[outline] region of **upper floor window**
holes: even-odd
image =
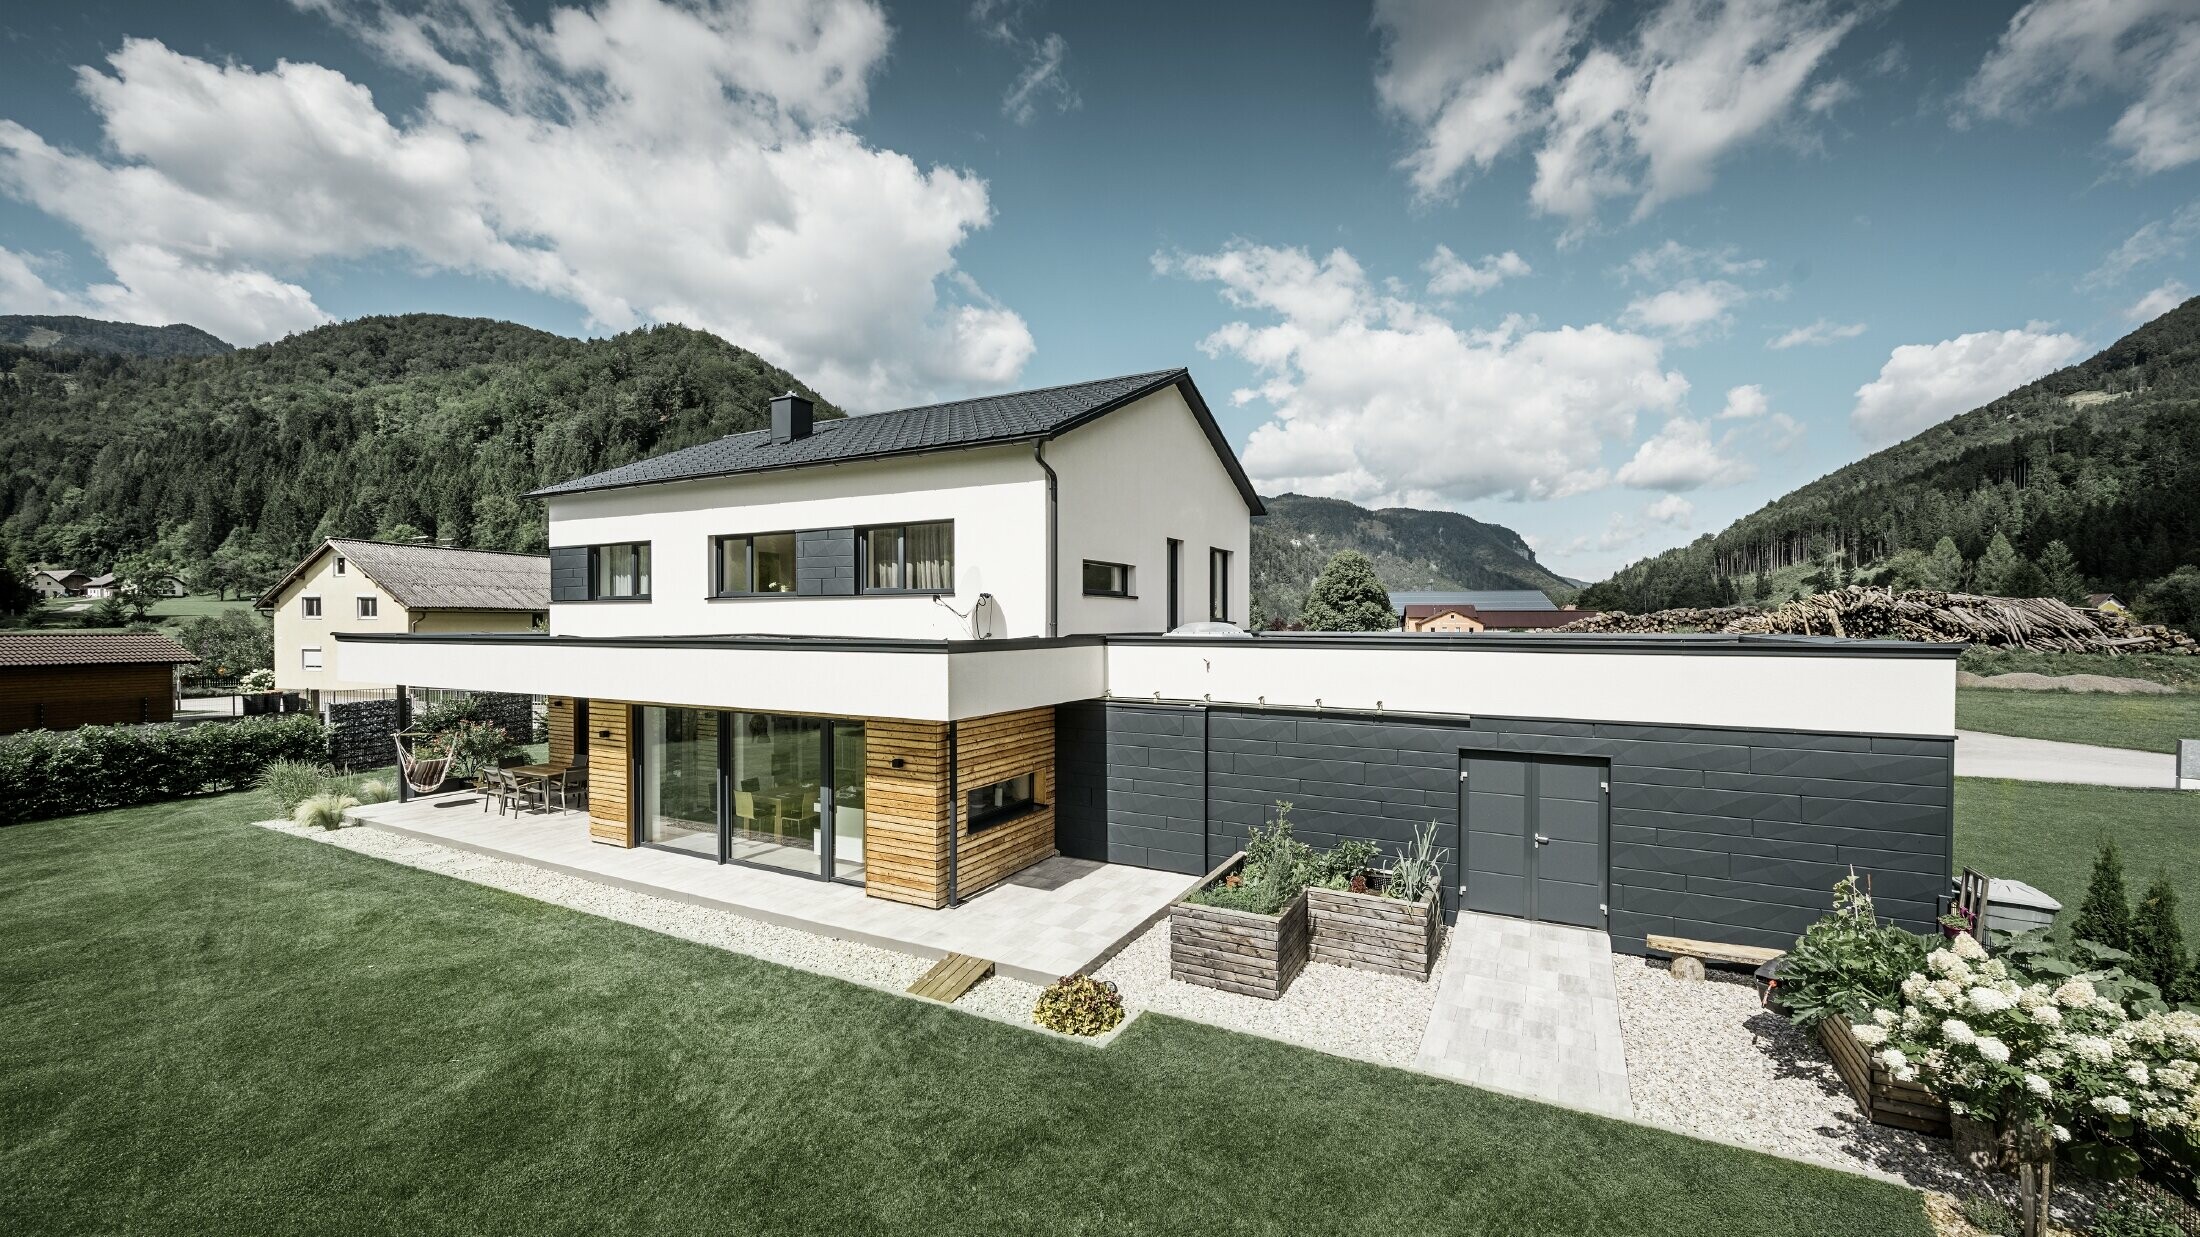
[[[776,533],[721,537],[716,540],[714,596],[740,596],[770,594],[792,594],[796,592],[796,533]]]
[[[300,612],[302,618],[316,619],[322,617],[322,599],[317,596],[300,596]]]
[[[648,599],[651,589],[650,542],[601,544],[590,549],[590,599]]]
[[[953,588],[953,521],[934,522],[874,527],[861,532],[860,548],[862,589],[866,592],[951,592]]]
[[[337,556],[334,560],[333,574],[341,576],[347,574],[347,560],[342,556]]]
[[[364,620],[370,620],[378,618],[379,611],[378,598],[370,595],[363,595],[356,598],[356,618]]]
[[[1230,552],[1217,548],[1210,548],[1210,621],[1229,622],[1229,607]]]
[[[1085,560],[1082,565],[1082,579],[1083,593],[1088,596],[1117,597],[1131,597],[1132,568],[1124,564]]]

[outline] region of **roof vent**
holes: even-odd
[[[810,436],[813,425],[813,406],[810,400],[791,392],[770,400],[771,436],[775,444],[789,443]]]

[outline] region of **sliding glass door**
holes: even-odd
[[[642,716],[637,801],[644,844],[711,856],[721,862],[750,864],[843,880],[863,880],[864,732],[860,722],[746,712],[645,707]]]

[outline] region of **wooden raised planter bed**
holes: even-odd
[[[1436,956],[1442,928],[1438,892],[1433,886],[1420,902],[1408,903],[1376,894],[1313,888],[1306,893],[1312,935],[1311,960],[1426,981]]]
[[[1945,1137],[1950,1134],[1950,1112],[1943,1101],[1918,1084],[1897,1081],[1854,1036],[1846,1019],[1837,1015],[1820,1020],[1817,1031],[1837,1070],[1868,1118],[1875,1123]]]
[[[1310,933],[1304,892],[1276,917],[1179,900],[1170,907],[1170,977],[1199,985],[1271,1000],[1280,998],[1308,961]],[[1198,886],[1202,890],[1220,882],[1243,867],[1246,855],[1240,851],[1215,870]]]

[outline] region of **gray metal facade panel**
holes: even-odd
[[[554,602],[585,601],[589,599],[589,547],[562,547],[549,550],[551,588],[550,599]]]
[[[1461,752],[1513,752],[1600,758],[1610,763],[1610,929],[1620,949],[1640,952],[1645,934],[1664,933],[1781,948],[1830,905],[1831,884],[1853,866],[1870,881],[1882,915],[1913,930],[1929,932],[1952,867],[1952,741],[1642,726],[1613,723],[1484,718],[1459,723],[1089,702],[1059,710],[1058,760],[1092,787],[1088,804],[1105,847],[1091,857],[1136,863],[1138,850],[1182,858],[1192,852],[1155,847],[1156,829],[1173,841],[1204,819],[1205,853],[1219,858],[1242,844],[1250,827],[1271,818],[1276,800],[1290,801],[1296,834],[1317,847],[1360,836],[1394,852],[1409,841],[1415,827],[1434,819],[1447,855],[1447,905],[1458,885],[1458,763]],[[1189,778],[1204,757],[1204,804]]]
[[[1203,715],[1190,709],[1144,709],[1087,701],[1056,708],[1056,797],[1057,849],[1070,856],[1196,875],[1209,871],[1204,794],[1205,728]]]
[[[853,528],[801,530],[796,535],[796,593],[805,596],[852,596],[856,590],[856,536]]]

